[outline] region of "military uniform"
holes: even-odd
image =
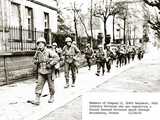
[[[109,49],[107,49],[106,52],[106,62],[107,72],[110,72],[112,60],[114,55],[113,54],[111,50]]]
[[[77,59],[80,52],[80,50],[74,45],[69,46],[65,45],[63,49],[64,61],[65,65],[64,63],[64,69],[65,73],[66,85],[68,85],[64,88],[67,88],[69,85],[69,72],[71,69],[72,75],[72,85],[75,84],[76,76]]]
[[[142,59],[144,54],[144,50],[141,48],[139,48],[138,51],[137,55],[138,53],[138,59],[141,60]]]
[[[37,67],[38,73],[38,77],[37,84],[35,90],[36,97],[35,101],[32,101],[33,104],[38,105],[40,104],[40,97],[42,93],[43,88],[46,81],[48,82],[49,90],[50,94],[50,98],[48,102],[50,103],[53,102],[54,92],[55,94],[54,85],[54,79],[52,79],[52,74],[53,66],[57,63],[59,59],[58,55],[54,53],[50,50],[45,47],[43,48],[45,49],[41,50],[38,49],[35,54],[33,58],[34,65],[35,64],[36,64],[38,68]],[[46,43],[44,38],[40,38],[38,42],[44,42],[44,44]]]
[[[60,77],[60,56],[61,58],[60,53],[61,52],[57,47],[57,43],[53,42],[52,47],[52,53],[56,54],[59,58],[57,63],[54,65],[54,69],[51,70],[53,70],[52,75],[54,79],[58,77],[59,75]]]
[[[89,69],[90,71],[92,59],[93,52],[92,48],[88,47],[85,49],[85,58],[86,58]]]
[[[130,47],[128,47],[127,51],[126,55],[127,53],[127,57],[128,63],[130,63],[131,53],[132,51]]]
[[[131,53],[132,61],[133,61],[135,57],[136,53],[135,47],[134,49],[133,47]]]
[[[36,51],[34,58],[34,63],[37,64],[38,64],[38,78],[37,85],[35,89],[35,93],[41,95],[42,91],[43,88],[46,81],[48,82],[49,90],[51,96],[54,95],[55,92],[54,87],[54,79],[51,77],[53,77],[52,72],[54,70],[53,67],[58,61],[59,59],[58,55],[55,53],[54,53],[51,51],[45,48],[44,51],[40,52],[42,51]]]
[[[97,71],[96,75],[99,76],[100,72],[101,67],[102,69],[102,75],[104,75],[105,69],[105,65],[106,59],[105,58],[105,54],[104,50],[100,50],[100,48],[96,53],[95,58],[96,56],[97,69]]]
[[[120,49],[119,47],[116,51],[117,64],[117,67],[121,67],[122,63],[122,52],[121,54]]]

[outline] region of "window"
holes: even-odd
[[[20,12],[20,8],[19,4],[13,3],[11,3],[11,26],[18,27],[20,26],[21,22]]]
[[[32,8],[26,7],[27,23],[28,31],[28,39],[31,39],[33,36],[33,12]]]
[[[44,25],[45,29],[47,29],[49,28],[49,13],[44,12],[44,23],[45,27]]]

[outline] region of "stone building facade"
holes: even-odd
[[[35,38],[35,33],[34,35],[35,30],[38,31],[44,32],[45,29],[49,29],[49,31],[53,32],[57,32],[57,1],[55,0],[1,0],[0,3],[0,51],[4,51],[5,49],[9,49],[9,45],[8,40],[13,41],[12,39],[23,39],[19,41],[21,41],[25,40],[26,41],[30,41],[30,44],[33,39],[34,39],[34,41],[37,36]],[[22,30],[28,31],[26,32],[22,32]],[[15,33],[13,35],[13,32],[16,32],[16,35],[14,35]],[[38,36],[43,36],[43,32],[41,35]],[[21,32],[21,35],[19,35],[19,32]],[[14,27],[14,31],[13,29]]]

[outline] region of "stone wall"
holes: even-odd
[[[28,52],[24,53],[24,52],[22,53],[13,53],[0,55],[0,85],[10,84],[16,82],[14,81],[19,81],[24,79],[28,79],[29,77],[33,77],[33,65],[32,60],[34,52]]]
[[[17,52],[13,53],[6,53],[0,54],[0,86],[8,84],[13,84],[11,83],[17,82],[22,80],[26,80],[30,78],[34,77],[35,73],[34,75],[33,69],[34,71],[34,66],[32,61],[33,59],[34,52]],[[79,66],[82,67],[86,66],[86,62],[84,58],[84,55],[81,55],[79,62],[80,60]],[[63,67],[62,66],[61,71],[63,71]]]

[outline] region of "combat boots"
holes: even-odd
[[[69,86],[68,82],[64,87],[64,88],[68,88]]]
[[[73,78],[72,80],[72,84],[71,87],[75,87],[75,80],[77,79]]]
[[[35,100],[31,101],[32,104],[36,105],[40,105],[40,95],[38,94],[36,94],[36,96]]]
[[[53,103],[54,101],[54,95],[51,95],[49,101],[48,99],[48,103]]]
[[[98,76],[100,76],[98,72],[95,74]]]

